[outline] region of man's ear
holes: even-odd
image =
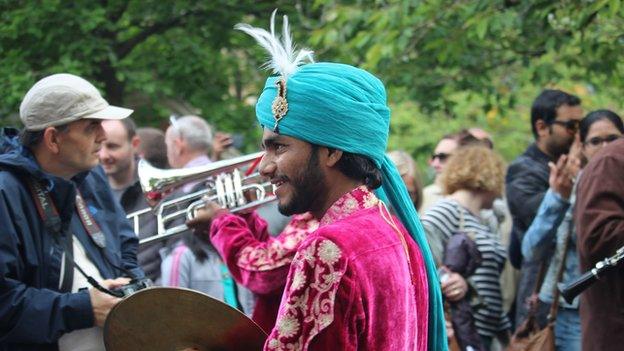
[[[183,151],[186,147],[186,142],[180,137],[176,137],[178,138],[175,138],[173,142],[174,142],[176,154],[178,155],[182,154]]]
[[[331,167],[335,166],[337,163],[341,158],[343,154],[343,151],[335,149],[325,148],[327,151],[327,158],[325,161],[326,166]]]
[[[48,149],[52,153],[57,155],[60,151],[60,142],[59,137],[61,133],[54,127],[47,127],[44,131],[42,141],[43,146]]]
[[[538,138],[543,138],[547,137],[550,133],[550,126],[542,119],[537,119],[535,123],[535,128]]]
[[[136,135],[134,136],[133,136],[130,142],[132,148],[134,153],[137,154],[138,154],[139,148],[141,142],[140,138]]]

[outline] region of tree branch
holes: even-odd
[[[119,59],[122,59],[130,53],[136,46],[144,41],[151,36],[157,34],[162,33],[183,23],[184,20],[190,17],[200,15],[205,15],[206,11],[191,11],[184,13],[181,15],[162,22],[155,23],[145,28],[139,33],[133,37],[123,42],[118,43],[115,47],[115,51]]]
[[[125,41],[115,45],[115,51],[119,59],[122,59],[130,53],[136,46],[144,41],[151,36],[157,34],[162,33],[170,29],[182,24],[191,17],[204,16],[209,14],[209,9],[203,8],[201,9],[191,10],[171,19],[153,24],[144,28],[141,32]],[[259,1],[251,8],[233,5],[225,7],[221,7],[220,9],[211,8],[212,11],[222,11],[226,12],[231,11],[239,12],[244,11],[247,15],[264,16],[269,12],[263,9],[275,5],[268,1],[265,2]],[[134,25],[141,26],[135,23]]]
[[[123,15],[128,7],[129,1],[125,1],[121,3],[121,5],[117,8],[112,10],[108,15],[109,20],[113,23],[117,23],[118,21]]]

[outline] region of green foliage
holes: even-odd
[[[490,0],[458,1],[438,0],[418,1],[396,0],[376,3],[316,1],[316,9],[320,14],[311,31],[311,47],[323,48],[318,57],[356,64],[373,72],[386,82],[393,111],[390,147],[403,149],[413,154],[422,166],[441,135],[467,127],[481,127],[493,134],[496,148],[509,160],[515,157],[533,140],[530,130],[530,105],[541,89],[547,87],[558,88],[577,94],[583,99],[586,111],[604,106],[620,112],[622,106],[618,97],[622,87],[622,66],[620,58],[624,47],[622,2],[618,0],[519,1],[515,0],[495,1]]]
[[[50,73],[66,71],[82,75],[96,83],[108,100],[135,108],[135,117],[140,125],[165,126],[169,114],[197,113],[205,117],[220,129],[245,134],[248,152],[257,147],[259,129],[255,127],[253,103],[268,73],[257,69],[267,56],[246,36],[231,29],[234,24],[243,20],[266,28],[270,12],[276,7],[289,15],[297,43],[314,49],[318,60],[344,62],[362,67],[378,75],[387,84],[389,101],[393,111],[389,147],[403,149],[414,155],[422,168],[440,136],[465,127],[479,126],[492,133],[497,149],[509,160],[519,154],[531,141],[529,114],[532,99],[545,87],[554,87],[575,93],[583,99],[586,110],[605,107],[621,112],[620,92],[623,86],[624,10],[621,0],[530,0],[435,0],[343,1],[321,0],[278,3],[250,1],[201,1],[113,0],[104,2],[47,0],[35,1],[0,0],[0,102],[0,124],[17,124],[16,115],[21,97],[36,80]]]
[[[264,17],[269,14],[275,4],[252,1],[199,1],[117,0],[100,2],[81,0],[72,2],[57,0],[31,1],[14,1],[0,0],[0,74],[3,78],[0,82],[0,122],[4,125],[19,125],[17,114],[22,97],[35,81],[47,75],[60,72],[68,72],[80,75],[95,83],[109,102],[135,108],[134,117],[140,125],[165,127],[170,114],[198,114],[204,116],[221,130],[245,134],[250,149],[257,147],[258,132],[255,124],[253,106],[245,100],[259,89],[260,80],[249,81],[259,64],[255,59],[241,53],[241,35],[231,28],[245,16],[260,14]]]

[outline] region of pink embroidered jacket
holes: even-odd
[[[428,286],[424,263],[417,245],[409,237],[402,225],[389,214],[385,206],[365,187],[359,187],[341,197],[328,211],[321,220],[320,228],[310,235],[301,243],[291,265],[276,324],[265,344],[265,350],[427,350],[428,302]]]
[[[246,215],[233,215],[226,211],[214,218],[210,231],[211,241],[222,257],[235,280],[256,294],[258,298],[251,318],[266,332],[270,332],[274,327],[281,297],[285,286],[289,268],[298,246],[307,235],[318,228],[319,223],[310,213],[294,216],[291,221],[277,237],[272,237],[268,234],[267,223],[254,212]]]

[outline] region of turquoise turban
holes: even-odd
[[[314,63],[301,66],[297,72],[288,77],[286,85],[286,99],[288,103],[288,111],[279,123],[279,133],[312,143],[367,157],[373,161],[382,172],[382,187],[376,191],[378,196],[390,204],[421,250],[426,265],[429,287],[429,319],[428,346],[430,350],[447,350],[447,343],[440,286],[434,261],[421,223],[405,186],[396,168],[390,159],[385,155],[389,131],[390,110],[387,106],[385,89],[382,82],[370,73],[352,66],[334,63]],[[259,123],[265,127],[274,130],[275,122],[272,110],[272,104],[278,92],[276,82],[281,77],[269,77],[256,106],[256,112]]]

